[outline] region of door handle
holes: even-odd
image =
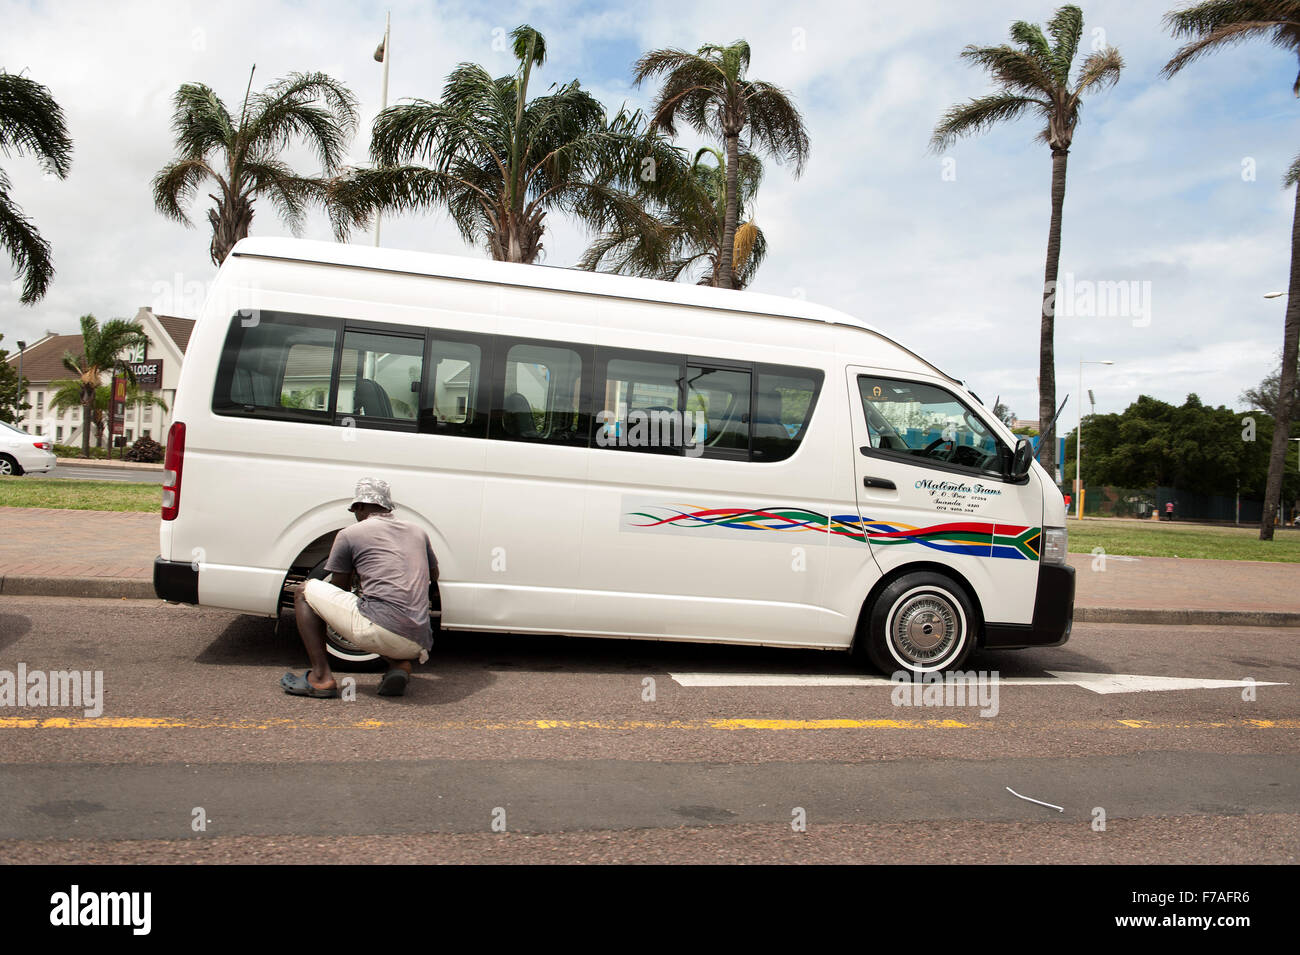
[[[868,476],[863,479],[863,487],[896,490],[896,485],[892,480],[881,478]]]

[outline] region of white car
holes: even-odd
[[[48,440],[40,436],[34,436],[21,431],[6,423],[0,421],[0,476],[21,475],[25,473],[51,472],[56,467],[56,457],[53,451],[53,444]]]

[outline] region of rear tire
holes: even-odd
[[[866,630],[858,639],[865,640],[866,655],[874,667],[887,675],[902,670],[918,674],[960,668],[974,647],[979,621],[977,611],[963,588],[949,577],[935,572],[918,571],[902,575],[884,588],[870,609]]]
[[[24,473],[21,467],[14,458],[6,454],[0,454],[0,476],[20,476]]]

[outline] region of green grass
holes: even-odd
[[[1258,525],[1227,526],[1186,524],[1148,521],[1085,518],[1084,522],[1067,520],[1070,553],[1086,554],[1101,546],[1106,553],[1118,555],[1291,562],[1300,562],[1300,530],[1276,528],[1274,541],[1264,543],[1258,539]]]
[[[156,512],[161,508],[161,485],[154,483],[130,483],[24,477],[0,477],[0,507],[27,507],[86,510]]]

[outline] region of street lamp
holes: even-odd
[[[23,353],[27,345],[25,341],[17,341],[19,349],[18,384],[18,402],[15,410],[18,415],[18,425],[21,430],[24,427],[23,422],[25,415],[22,407],[24,403],[22,366],[23,358]]]
[[[1078,520],[1083,520],[1083,488],[1081,480],[1082,432],[1082,400],[1077,402],[1078,412],[1078,426],[1076,436],[1076,479],[1075,483],[1076,505],[1076,516]],[[1079,360],[1079,390],[1076,394],[1083,395],[1082,364],[1088,364],[1114,365],[1114,361],[1108,360],[1093,361],[1085,360]]]

